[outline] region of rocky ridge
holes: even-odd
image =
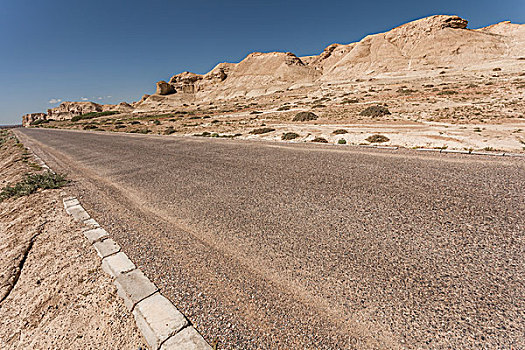
[[[326,89],[333,85],[350,83],[363,80],[417,76],[435,77],[444,72],[463,71],[488,71],[496,67],[505,67],[507,71],[525,71],[525,25],[504,22],[478,29],[467,29],[468,21],[457,16],[435,15],[404,24],[387,32],[370,35],[355,43],[330,45],[318,55],[301,57],[289,52],[252,53],[238,63],[221,63],[206,74],[186,72],[174,75],[167,81],[157,81],[155,94],[144,95],[142,99],[131,104],[101,105],[91,102],[64,102],[59,107],[48,110],[46,118],[59,120],[70,119],[75,115],[112,110],[127,112],[152,112],[173,110],[184,104],[209,102],[239,98],[255,98],[283,91],[305,88],[313,90]],[[32,114],[24,116],[24,125],[35,118]]]

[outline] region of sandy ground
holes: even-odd
[[[5,200],[0,205],[0,348],[5,349],[136,349],[147,348],[135,325],[134,321],[118,297],[109,277],[100,270],[100,261],[81,233],[81,226],[73,221],[64,211],[61,200],[60,190],[45,190],[26,197]],[[6,182],[13,182],[29,171],[36,171],[30,165],[30,161],[24,161],[24,148],[15,146],[14,139],[3,144],[0,153],[0,175],[3,187]]]

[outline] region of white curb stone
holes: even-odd
[[[420,151],[436,152],[441,152],[442,149],[438,149],[422,148],[418,148],[415,150]]]
[[[75,220],[80,221],[84,221],[90,218],[89,214],[87,213],[81,205],[77,205],[66,208],[66,212],[71,215],[72,215]]]
[[[525,157],[525,154],[513,153],[505,153],[505,156],[516,157]]]
[[[114,282],[117,288],[117,293],[124,301],[125,306],[131,311],[132,311],[136,304],[142,300],[158,291],[157,287],[147,278],[141,270],[136,269],[134,270],[117,276]],[[113,256],[106,258],[107,259],[112,258]]]
[[[120,247],[113,239],[109,238],[94,243],[93,246],[97,252],[98,256],[103,259],[109,256],[117,253],[120,252]]]
[[[92,218],[89,219],[84,221],[84,223],[86,226],[90,226],[94,228],[100,227],[100,226],[97,221],[96,221]]]
[[[444,153],[448,153],[465,154],[470,154],[470,152],[469,151],[459,150],[448,149],[444,149],[440,152]]]
[[[102,259],[102,269],[116,279],[114,281],[118,294],[123,300],[126,307],[133,313],[137,326],[150,346],[155,350],[162,349],[168,350],[173,349],[201,349],[212,350],[211,346],[203,338],[189,323],[185,317],[168,299],[161,295],[157,288],[131,261],[126,254],[120,251],[120,247],[115,241],[108,237],[108,233],[93,219],[89,215],[80,204],[76,197],[69,196],[62,199],[66,212],[76,220],[82,222],[93,229],[85,230],[84,234]],[[53,172],[44,162],[40,160],[45,168]],[[61,190],[61,196],[66,196],[65,192]]]
[[[381,149],[385,149],[396,150],[399,148],[396,146],[376,146],[376,148]]]
[[[126,254],[122,252],[119,252],[115,254],[105,257],[102,261],[102,269],[108,274],[113,277],[117,277],[122,274],[136,269],[136,267],[132,261],[128,258]]]
[[[170,338],[161,346],[160,350],[211,350],[212,348],[204,339],[195,329],[195,328],[191,326],[184,329],[175,335]]]
[[[474,155],[492,156],[504,156],[504,153],[489,152],[473,151],[470,153]]]
[[[91,244],[93,244],[96,242],[108,237],[108,233],[102,228],[95,228],[83,232],[84,236],[88,239]]]
[[[170,337],[178,332],[183,328],[188,325],[188,322],[182,313],[181,314],[173,304],[159,293],[155,293],[138,303],[134,308],[133,313],[138,327],[142,332],[147,342],[152,349],[158,349],[163,342]]]
[[[75,197],[71,197],[63,200],[64,206],[66,209],[75,205],[80,205],[80,202]]]

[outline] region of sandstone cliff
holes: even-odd
[[[422,75],[434,76],[444,69],[455,70],[488,70],[497,65],[511,64],[515,69],[525,68],[525,62],[517,60],[525,55],[525,25],[506,22],[475,30],[467,29],[467,21],[457,16],[437,15],[410,22],[386,32],[367,36],[357,43],[329,45],[320,55],[314,56],[298,57],[291,53],[274,52],[266,53],[252,53],[239,63],[221,63],[208,73],[203,75],[186,72],[174,76],[151,96],[142,101],[137,107],[137,111],[166,110],[186,102],[202,102],[239,97],[249,98],[272,93],[277,91],[305,87],[319,88],[326,84],[349,82],[358,79],[376,77]]]
[[[357,43],[329,45],[320,55],[300,57],[288,52],[252,53],[238,63],[221,63],[206,74],[184,72],[173,76],[167,81],[158,81],[155,94],[143,96],[141,100],[131,104],[101,105],[91,102],[64,102],[59,107],[48,110],[48,119],[69,119],[75,115],[110,110],[144,112],[173,110],[183,104],[209,102],[220,99],[230,99],[238,97],[251,98],[287,90],[302,88],[321,89],[332,84],[341,84],[353,82],[359,79],[418,76],[431,78],[443,72],[484,70],[489,71],[496,67],[504,67],[516,72],[525,71],[525,25],[505,22],[474,30],[467,29],[467,21],[457,16],[435,15],[404,24],[387,32],[367,36]]]
[[[38,120],[47,120],[47,116],[46,113],[31,113],[23,115],[22,120],[22,125],[25,127],[32,125],[30,124]]]

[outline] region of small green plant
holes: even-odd
[[[389,110],[385,107],[380,105],[373,105],[375,106],[370,106],[368,107],[359,114],[363,116],[374,117],[380,117],[385,115],[389,115],[391,114]]]
[[[300,136],[296,133],[292,132],[283,133],[283,134],[281,138],[283,140],[292,140],[297,138]]]
[[[131,130],[130,133],[146,134],[151,133],[151,130],[147,129],[134,129],[136,130]]]
[[[0,202],[9,198],[15,198],[31,194],[35,192],[39,189],[54,189],[59,188],[67,184],[68,182],[64,175],[52,173],[48,171],[42,174],[33,174],[27,175],[19,182],[14,185],[4,187],[0,193]]]
[[[409,94],[411,94],[418,91],[412,89],[406,88],[399,88],[397,91],[398,93],[407,95]]]
[[[340,144],[345,144],[348,142],[344,139],[339,139],[337,143]]]
[[[158,120],[154,120],[153,123],[155,125],[161,125],[161,122]]]
[[[259,135],[259,134],[263,134],[275,131],[275,129],[273,128],[268,127],[265,127],[261,128],[255,129],[251,131],[250,130],[250,134]]]
[[[383,135],[379,134],[374,134],[376,135],[372,135],[366,138],[365,140],[371,143],[381,143],[386,142],[390,140],[389,138]]]
[[[211,135],[211,133],[206,131],[205,131],[200,134],[195,134],[192,136],[205,137],[210,137]]]
[[[457,91],[453,90],[444,90],[440,91],[437,95],[453,95],[457,94]]]
[[[116,114],[120,113],[117,111],[107,111],[103,112],[92,112],[76,116],[75,116],[70,120],[73,122],[80,121],[78,120],[92,119],[98,117],[107,116]]]
[[[176,130],[171,126],[170,126],[166,128],[164,132],[165,135],[170,135],[176,132]]]
[[[328,140],[324,139],[326,138],[319,137],[315,137],[312,141],[312,142],[321,143],[328,143]]]
[[[49,120],[43,119],[37,119],[33,121],[29,124],[32,126],[37,126],[45,123],[49,123]]]
[[[297,122],[310,121],[319,119],[318,118],[318,117],[315,113],[311,112],[300,112],[296,114],[292,120],[292,121]]]

